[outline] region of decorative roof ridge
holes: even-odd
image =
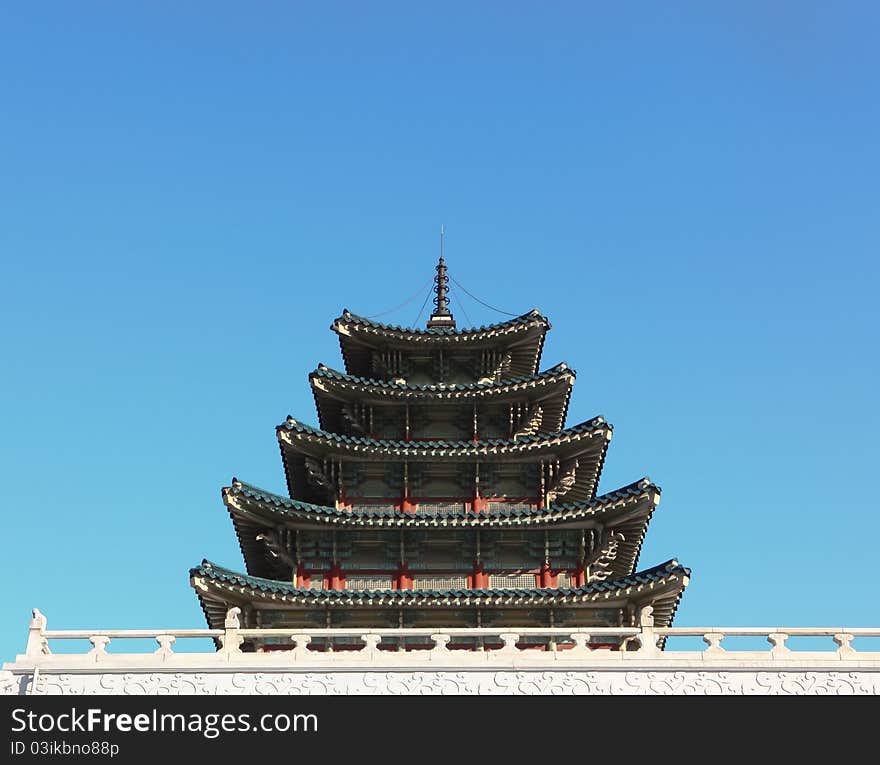
[[[676,575],[690,577],[692,571],[674,558],[654,567],[611,579],[585,584],[579,587],[562,588],[482,588],[478,589],[462,588],[433,590],[415,589],[394,590],[388,589],[350,590],[309,590],[295,587],[292,582],[263,578],[237,572],[218,565],[204,558],[200,565],[190,569],[190,577],[207,576],[215,580],[228,581],[265,592],[303,595],[318,598],[344,598],[363,593],[377,593],[399,599],[410,599],[431,596],[443,598],[458,597],[464,595],[480,597],[505,596],[520,596],[557,597],[561,594],[570,595],[590,595],[658,582]]]
[[[387,440],[361,436],[352,436],[327,431],[307,425],[288,415],[286,420],[275,428],[278,433],[284,430],[310,434],[324,439],[341,443],[396,449],[422,449],[431,450],[451,448],[463,448],[470,449],[482,447],[520,446],[526,444],[546,443],[554,440],[602,430],[613,431],[613,426],[601,416],[555,432],[544,434],[526,435],[508,439],[495,438],[474,441],[461,439],[449,440]]]
[[[321,364],[308,376],[310,380],[315,377],[321,377],[370,386],[402,390],[433,392],[483,390],[489,390],[563,376],[567,374],[576,377],[576,372],[563,361],[550,368],[535,374],[482,383],[441,383],[426,385],[415,385],[353,375],[342,372]]]
[[[543,323],[547,329],[551,328],[550,321],[536,308],[524,314],[505,321],[478,327],[455,329],[446,327],[424,328],[413,328],[384,324],[356,314],[344,308],[342,314],[333,321],[330,328],[335,331],[338,325],[342,323],[357,324],[386,332],[399,333],[422,336],[450,336],[477,335],[489,332],[503,330],[522,325]]]
[[[662,490],[647,477],[587,501],[570,503],[551,503],[547,508],[515,508],[500,510],[491,510],[478,513],[463,510],[451,511],[424,516],[405,512],[399,509],[385,510],[348,510],[326,505],[318,505],[272,493],[233,477],[231,486],[223,488],[223,494],[241,494],[248,498],[257,500],[284,510],[291,510],[341,518],[362,519],[398,518],[402,520],[409,519],[421,521],[440,520],[453,518],[470,520],[478,523],[483,520],[502,518],[530,517],[543,518],[556,514],[583,511],[594,514],[621,500],[653,492],[659,495]]]

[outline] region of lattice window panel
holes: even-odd
[[[490,502],[487,503],[489,511],[510,511],[514,510],[525,511],[533,509],[534,507],[533,503],[515,502]]]
[[[415,511],[417,515],[439,515],[452,512],[464,512],[466,509],[466,504],[462,502],[436,502],[432,503],[419,503]]]
[[[356,512],[393,512],[396,508],[395,504],[381,503],[353,503],[350,508]]]
[[[309,585],[307,587],[301,580],[298,584],[298,587],[302,589],[317,590],[324,590],[324,585],[323,576],[312,574]]]
[[[346,577],[346,589],[353,590],[389,590],[393,588],[393,579],[391,575],[356,575],[348,574]]]
[[[413,577],[413,589],[439,590],[454,589],[466,589],[468,585],[468,578],[464,575],[449,575],[445,576],[439,576]]]
[[[489,574],[489,589],[532,589],[536,587],[536,578],[534,574]]]
[[[557,578],[557,587],[562,588],[568,588],[573,586],[572,581],[570,574],[566,573],[560,573]]]

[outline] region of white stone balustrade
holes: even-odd
[[[459,692],[500,692],[484,686],[489,676],[499,683],[509,675],[526,688],[539,688],[537,676],[551,692],[571,692],[585,682],[583,692],[674,692],[678,686],[689,692],[756,692],[880,692],[880,639],[871,647],[867,639],[880,637],[880,628],[725,627],[656,627],[647,609],[640,614],[639,627],[545,628],[312,629],[308,630],[242,628],[238,609],[229,610],[223,630],[48,630],[45,617],[36,609],[29,626],[25,652],[0,672],[0,693],[89,692],[88,688],[101,688],[110,693],[122,677],[139,678],[139,689],[176,677],[176,688],[194,687],[196,677],[232,683],[225,692],[247,692],[251,676],[270,676],[290,684],[290,692],[307,692],[309,682],[358,693],[357,677],[376,692],[424,692],[424,682],[441,689],[459,688]],[[720,643],[730,637],[764,638],[770,649],[740,650]],[[84,653],[51,653],[50,643],[88,639],[92,648]],[[805,637],[824,638],[825,650],[792,650],[786,642]],[[154,639],[159,647],[150,653],[125,652],[128,639]],[[705,649],[671,650],[670,639],[688,638],[705,643]],[[187,650],[186,642],[201,638],[201,651]]]

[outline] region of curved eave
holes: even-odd
[[[380,348],[407,351],[436,348],[448,349],[453,347],[474,349],[501,346],[507,349],[516,348],[520,351],[513,363],[515,374],[534,374],[538,370],[546,333],[551,327],[549,320],[536,309],[511,320],[478,328],[456,329],[443,328],[415,329],[377,323],[346,310],[333,323],[330,328],[337,333],[346,369],[350,374],[369,374],[369,352]]]
[[[541,373],[489,383],[417,385],[404,384],[346,374],[323,366],[311,373],[309,379],[322,429],[340,432],[344,427],[340,413],[343,403],[383,405],[402,405],[412,403],[434,405],[452,405],[463,402],[477,401],[486,403],[503,402],[507,399],[521,399],[525,397],[531,401],[542,402],[546,409],[544,419],[547,425],[543,430],[550,433],[564,428],[572,387],[577,374],[563,363]]]
[[[448,511],[430,515],[421,515],[402,511],[398,509],[350,510],[308,503],[277,495],[236,480],[222,492],[224,504],[232,512],[250,517],[272,527],[283,524],[296,529],[355,528],[529,528],[590,529],[600,526],[614,526],[635,517],[649,517],[660,500],[660,489],[646,478],[586,502],[552,504],[546,508],[518,508],[486,511],[478,513],[466,511]]]
[[[541,327],[546,330],[551,328],[549,320],[536,309],[505,321],[479,327],[454,329],[450,328],[412,328],[376,322],[346,310],[334,321],[330,328],[337,333],[360,331],[376,335],[380,334],[401,339],[406,342],[484,342],[502,334],[510,334],[534,327]]]
[[[320,497],[304,484],[306,458],[364,462],[390,462],[403,460],[415,462],[470,462],[503,460],[507,462],[535,463],[543,459],[564,461],[577,458],[578,462],[574,483],[563,496],[569,501],[584,501],[594,498],[613,428],[600,417],[592,420],[556,433],[520,437],[516,439],[491,439],[479,441],[393,441],[337,434],[307,426],[290,418],[276,429],[290,497],[320,502],[330,497]]]
[[[270,605],[274,608],[304,609],[309,608],[346,609],[388,607],[407,609],[503,608],[520,607],[589,608],[630,605],[638,606],[653,605],[656,626],[670,626],[691,571],[673,559],[659,566],[626,576],[573,588],[416,590],[311,590],[296,588],[292,583],[255,577],[235,572],[206,561],[190,570],[190,579],[211,627],[221,628],[226,608],[234,604]]]
[[[547,508],[499,510],[479,513],[458,511],[432,515],[418,515],[397,510],[351,511],[301,502],[270,493],[236,480],[223,491],[223,500],[231,518],[248,573],[259,576],[274,576],[285,571],[285,566],[271,562],[257,536],[268,529],[288,528],[292,530],[321,531],[329,529],[391,531],[399,529],[443,528],[448,529],[586,530],[600,528],[612,529],[624,536],[610,570],[613,576],[623,576],[635,570],[648,525],[660,498],[660,489],[646,478],[586,503],[555,504]]]
[[[611,437],[613,428],[602,416],[554,433],[524,436],[512,439],[462,440],[389,440],[335,433],[311,427],[289,417],[276,430],[279,441],[312,456],[323,458],[332,455],[345,455],[362,460],[415,459],[463,459],[500,455],[515,457],[548,452],[555,453],[569,446],[596,439],[607,442]]]

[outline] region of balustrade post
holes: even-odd
[[[429,635],[432,642],[433,640],[434,645],[430,652],[435,653],[445,653],[449,652],[447,645],[450,642],[451,636],[447,634],[439,633]]]
[[[89,637],[89,641],[93,646],[88,653],[88,655],[93,655],[98,659],[106,655],[106,648],[112,639],[105,635],[94,635]]]
[[[299,633],[294,633],[289,637],[294,644],[294,648],[292,652],[294,660],[298,660],[304,658],[308,655],[308,646],[312,639],[310,635]]]
[[[364,649],[370,657],[374,657],[378,651],[378,646],[381,641],[381,635],[370,633],[361,636],[361,638],[364,642],[366,644]]]
[[[160,634],[155,637],[159,647],[154,653],[167,658],[169,656],[173,653],[172,647],[176,640],[175,635],[165,634]]]
[[[655,656],[660,654],[660,650],[657,645],[658,639],[654,630],[653,606],[645,606],[639,612],[639,625],[641,630],[637,638],[639,643],[639,647],[637,653],[643,656]]]
[[[511,653],[516,653],[517,651],[516,644],[520,638],[519,634],[511,632],[501,632],[499,636],[504,646],[497,652],[506,654]]]
[[[790,652],[785,643],[789,636],[787,633],[779,632],[769,633],[766,640],[772,645],[770,652],[772,657],[780,657],[784,656]]]
[[[711,632],[703,635],[702,639],[707,646],[704,652],[705,654],[710,655],[722,653],[725,653],[725,649],[721,647],[720,643],[723,639],[725,637],[723,633],[717,632]]]
[[[573,632],[570,636],[575,646],[571,650],[575,655],[580,654],[588,654],[590,651],[588,644],[591,636],[587,633],[581,632]]]
[[[240,647],[243,642],[243,638],[239,633],[241,626],[240,619],[241,609],[238,607],[233,607],[227,610],[224,625],[225,634],[221,637],[222,651],[228,655],[240,653]]]
[[[838,646],[837,654],[842,658],[848,658],[854,655],[857,652],[850,646],[854,636],[848,633],[838,633],[833,636],[834,643]]]
[[[47,622],[46,618],[36,607],[32,612],[32,619],[30,619],[28,637],[25,652],[27,656],[38,656],[51,654],[45,632]]]

